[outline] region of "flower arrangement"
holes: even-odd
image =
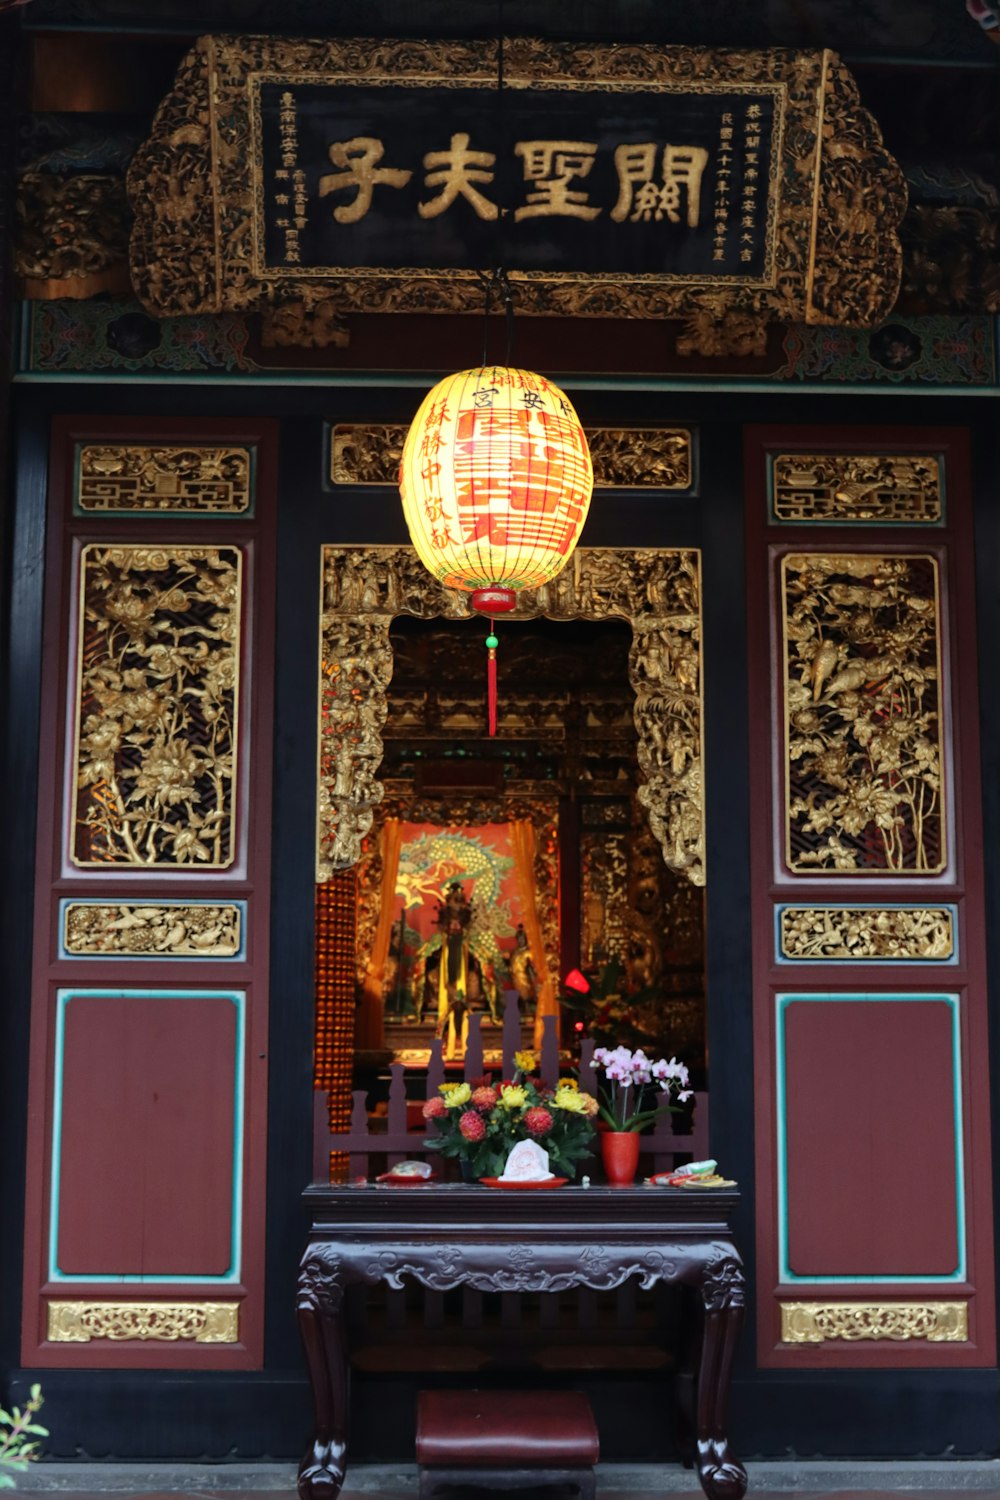
[[[688,1069],[674,1058],[650,1061],[641,1049],[632,1052],[624,1045],[613,1050],[603,1047],[595,1048],[591,1067],[604,1069],[604,1081],[599,1090],[600,1096],[599,1115],[610,1130],[618,1132],[638,1132],[660,1115],[677,1109],[678,1105],[671,1102],[649,1105],[647,1101],[657,1085],[669,1101],[673,1099],[683,1102],[691,1097]]]
[[[534,1140],[548,1152],[551,1168],[564,1176],[574,1177],[577,1161],[589,1151],[599,1106],[596,1098],[580,1089],[576,1078],[562,1077],[552,1090],[533,1075],[537,1064],[533,1053],[516,1053],[514,1078],[494,1084],[489,1075],[473,1083],[446,1083],[440,1086],[439,1095],[429,1099],[422,1111],[438,1134],[424,1141],[427,1149],[461,1160],[474,1178],[501,1176],[511,1149],[520,1140]]]

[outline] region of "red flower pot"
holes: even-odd
[[[606,1130],[599,1133],[600,1149],[605,1173],[608,1183],[613,1186],[625,1186],[631,1184],[636,1174],[640,1150],[640,1137],[637,1131],[619,1132]]]

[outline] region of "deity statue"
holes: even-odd
[[[509,957],[509,965],[512,984],[518,995],[519,1008],[523,1011],[529,1003],[534,1003],[537,999],[537,974],[523,923],[518,922],[516,930],[514,948]]]
[[[428,1006],[435,1005],[437,1018],[436,1035],[445,1038],[444,1056],[449,1058],[461,1055],[467,1042],[469,1010],[477,1009],[490,1000],[490,990],[481,960],[474,952],[469,929],[473,918],[473,907],[460,883],[455,880],[448,885],[443,902],[438,904],[438,933],[425,944],[420,956],[425,959],[424,979],[418,1004],[418,1020],[422,1020]]]

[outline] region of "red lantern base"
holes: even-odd
[[[471,607],[478,612],[491,617],[513,611],[517,602],[517,596],[514,590],[498,585],[494,585],[472,591],[470,599]]]

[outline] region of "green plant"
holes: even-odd
[[[14,1488],[14,1479],[11,1473],[5,1471],[24,1472],[29,1462],[39,1458],[39,1444],[37,1439],[48,1435],[48,1430],[34,1421],[43,1403],[40,1385],[36,1384],[31,1387],[29,1400],[23,1411],[16,1406],[9,1412],[0,1407],[0,1488]]]
[[[582,1023],[585,1034],[597,1044],[610,1047],[625,1045],[635,1048],[658,1049],[669,1044],[664,1034],[668,1015],[667,998],[659,987],[651,985],[631,989],[627,987],[624,967],[618,959],[611,959],[592,982],[575,969],[563,980],[559,998],[562,1005]]]

